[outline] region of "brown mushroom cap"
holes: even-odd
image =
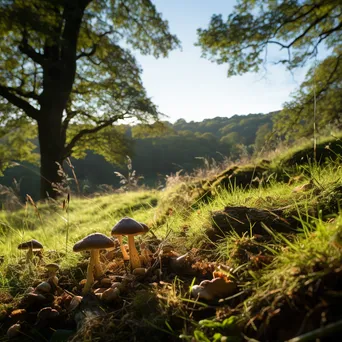
[[[148,227],[144,224],[138,222],[131,218],[127,217],[126,217],[122,219],[112,228],[111,234],[114,235],[138,235],[146,233],[148,231]]]
[[[57,272],[59,269],[60,268],[58,264],[54,263],[51,263],[45,266],[48,270],[48,271],[53,272]]]
[[[193,286],[192,290],[192,294],[196,297],[202,298],[207,300],[211,300],[215,298],[223,298],[232,295],[236,290],[236,286],[235,282],[231,281],[226,281],[222,278],[215,278],[210,281],[206,280],[203,281],[198,285]]]
[[[89,235],[83,239],[79,241],[74,245],[73,250],[74,252],[78,252],[90,250],[95,249],[105,249],[114,247],[114,241],[105,235],[100,233],[95,233]]]
[[[141,224],[144,230],[144,233],[147,233],[149,230],[148,226],[145,224],[141,222],[139,222],[140,224],[140,226]]]
[[[23,243],[22,243],[18,245],[18,249],[25,250],[31,249],[34,250],[38,250],[43,249],[43,245],[41,243],[34,239],[31,240]]]
[[[41,320],[45,320],[53,318],[59,316],[59,312],[57,310],[53,309],[50,307],[44,307],[46,308],[42,308],[38,313],[37,317]]]

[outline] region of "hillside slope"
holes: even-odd
[[[0,253],[2,262],[0,266],[0,335],[5,335],[9,327],[15,325],[13,341],[60,341],[109,341],[113,340],[128,341],[242,341],[252,339],[262,341],[285,341],[300,335],[299,341],[315,340],[334,341],[341,339],[342,237],[342,217],[340,210],[342,195],[342,170],[340,157],[336,154],[335,160],[329,159],[323,164],[292,165],[282,176],[280,167],[266,163],[252,166],[254,173],[247,167],[236,166],[233,171],[226,170],[229,182],[221,182],[223,175],[205,180],[174,179],[174,185],[162,191],[146,191],[110,195],[85,199],[70,198],[70,202],[60,202],[48,205],[27,203],[21,211],[0,214]],[[124,215],[149,225],[151,231],[135,239],[144,270],[132,273],[128,263],[124,261],[118,243],[113,250],[101,251],[100,258],[105,275],[96,280],[89,294],[82,295],[89,254],[72,252],[73,244],[90,233],[100,232],[110,236],[111,229]],[[58,284],[45,293],[29,288],[47,280],[46,263],[59,263]],[[17,245],[32,238],[39,240],[44,246],[44,252],[36,252],[32,264],[27,264],[24,252],[17,249]],[[267,172],[267,182],[253,181],[262,166]],[[57,311],[54,317],[41,318],[40,310],[47,307]],[[114,298],[107,301],[102,293],[110,287],[116,289]],[[270,167],[279,173],[269,172]]]

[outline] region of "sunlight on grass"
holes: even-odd
[[[154,192],[139,192],[135,193],[116,194],[88,199],[71,199],[69,211],[68,213],[61,208],[54,206],[38,205],[38,209],[42,222],[33,208],[29,206],[24,210],[13,213],[1,213],[0,220],[1,229],[0,232],[0,255],[8,256],[11,261],[19,257],[23,257],[23,253],[17,250],[17,245],[23,242],[33,239],[40,241],[43,245],[45,250],[54,250],[58,252],[65,252],[66,237],[66,231],[69,231],[68,251],[71,252],[73,244],[80,239],[91,233],[98,232],[109,235],[112,226],[124,216],[129,216],[141,222],[146,222],[153,217],[158,200],[158,193]]]
[[[147,224],[153,232],[143,237],[137,237],[137,241],[153,238],[155,259],[160,257],[160,247],[167,246],[173,259],[193,253],[196,258],[191,267],[203,272],[201,279],[211,279],[217,270],[236,283],[237,292],[232,297],[220,299],[216,305],[216,317],[210,316],[198,321],[193,317],[202,310],[213,310],[210,305],[191,296],[191,286],[199,283],[198,275],[181,277],[171,271],[172,279],[166,280],[160,276],[169,276],[162,267],[171,267],[168,263],[161,265],[158,273],[152,274],[153,283],[136,291],[133,298],[125,298],[137,310],[133,316],[141,329],[191,341],[194,337],[204,341],[230,336],[234,338],[238,326],[255,336],[261,326],[267,326],[274,315],[283,314],[278,305],[286,306],[297,305],[313,286],[320,286],[319,281],[334,273],[342,262],[342,216],[338,214],[340,209],[342,169],[337,161],[321,166],[313,163],[296,167],[291,175],[301,175],[293,184],[280,182],[276,175],[271,174],[266,184],[262,183],[257,187],[238,187],[232,183],[225,188],[218,184],[208,197],[195,196],[199,180],[181,179],[162,191],[142,191],[108,195],[91,198],[71,198],[69,208],[62,207],[62,198],[58,203],[33,205],[29,203],[21,210],[14,212],[0,212],[0,256],[3,260],[0,266],[0,290],[14,295],[18,301],[35,278],[42,281],[45,273],[44,264],[57,261],[73,284],[78,284],[86,273],[85,255],[72,252],[73,243],[92,233],[99,232],[109,236],[112,226],[126,215]],[[245,207],[269,213],[279,210],[290,215],[294,229],[282,234],[264,224],[260,227],[265,234],[253,234],[253,223],[239,234],[233,230],[224,231],[218,240],[210,240],[208,232],[214,225],[214,213],[223,211],[227,207]],[[25,262],[25,252],[17,250],[17,244],[35,238],[45,246],[41,256],[35,255],[32,274]],[[146,314],[146,298],[150,309]],[[231,309],[234,302],[234,315]]]

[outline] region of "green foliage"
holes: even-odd
[[[314,129],[314,112],[316,104],[316,127],[319,132],[330,132],[331,130],[341,128],[342,120],[342,55],[338,54],[337,52],[322,61],[316,66],[312,67],[308,72],[305,80],[294,94],[292,100],[284,104],[284,109],[275,118],[275,129],[278,135],[282,135],[289,139],[299,137],[305,137],[312,136]]]
[[[121,151],[119,147],[123,140],[122,134],[114,134],[109,130],[100,132],[120,120],[127,119],[137,122],[151,122],[159,118],[159,113],[156,107],[146,93],[140,76],[142,71],[130,49],[138,50],[143,54],[151,54],[156,57],[166,57],[169,51],[179,46],[177,37],[169,33],[168,22],[164,19],[150,0],[130,0],[110,1],[87,0],[73,1],[55,0],[9,1],[0,1],[0,92],[1,112],[5,111],[8,115],[0,117],[0,124],[4,124],[9,117],[20,127],[22,120],[18,119],[26,116],[37,121],[40,128],[39,135],[45,168],[56,174],[55,162],[61,162],[74,153],[78,157],[85,156],[84,150],[93,145],[97,153],[103,154],[108,160],[117,161],[117,155],[127,153],[126,145]],[[44,174],[51,182],[59,177],[52,174]],[[51,142],[41,140],[46,134]],[[116,157],[111,156],[114,147]],[[92,133],[98,137],[88,138]]]
[[[306,0],[302,1],[296,0],[291,1],[255,0],[239,0],[233,11],[225,21],[221,15],[213,15],[207,29],[198,29],[198,45],[202,47],[203,56],[220,64],[228,64],[228,76],[240,75],[250,71],[257,72],[267,60],[267,49],[272,46],[287,50],[288,54],[286,53],[275,62],[286,64],[289,68],[293,68],[304,65],[308,60],[316,55],[318,46],[322,43],[331,48],[340,44],[342,27],[341,16],[341,2],[337,0],[330,1],[320,0],[316,1]]]
[[[85,135],[82,139],[82,145],[75,145],[72,161],[78,179],[87,189],[86,193],[97,192],[102,184],[106,184],[120,188],[119,179],[113,176],[114,171],[126,174],[124,153],[131,156],[134,167],[138,174],[144,175],[144,183],[149,186],[154,186],[160,182],[164,183],[166,175],[173,174],[180,170],[190,173],[197,169],[203,168],[202,158],[214,160],[218,163],[224,162],[229,158],[234,160],[251,154],[257,131],[262,126],[267,124],[271,127],[273,118],[276,113],[263,114],[237,115],[230,118],[224,117],[219,117],[198,122],[179,120],[173,124],[167,122],[157,122],[151,125],[141,124],[131,126],[125,125],[117,125],[106,128],[94,135]],[[2,184],[10,186],[13,178],[20,180],[22,198],[28,193],[36,199],[38,198],[36,168],[26,165],[27,167],[16,167],[5,172],[5,177],[0,180]],[[70,134],[80,129],[74,124],[69,126]],[[116,150],[118,143],[121,147],[120,151]]]
[[[202,47],[203,56],[220,64],[228,64],[228,76],[240,75],[250,71],[257,72],[268,62],[268,49],[278,47],[286,53],[278,53],[276,59],[272,62],[285,64],[289,69],[303,66],[311,59],[317,56],[318,47],[322,45],[333,50],[332,54],[318,65],[311,68],[300,88],[293,96],[293,100],[285,104],[284,108],[275,120],[275,128],[278,137],[295,138],[312,135],[314,128],[314,101],[317,102],[317,114],[316,127],[320,130],[325,129],[328,123],[332,128],[335,124],[341,125],[341,58],[342,6],[339,0],[327,1],[323,0],[315,1],[305,0],[283,1],[239,0],[233,11],[225,21],[221,15],[213,15],[208,28],[198,30],[198,45]],[[269,135],[266,126],[258,134],[255,149],[260,151],[265,140]]]
[[[211,201],[195,200],[185,205],[184,199],[192,186],[178,186],[178,203],[172,201],[171,189],[161,192],[142,191],[80,199],[72,197],[67,213],[58,205],[38,203],[36,208],[30,205],[15,212],[0,212],[0,287],[1,295],[11,293],[15,299],[10,304],[0,303],[2,315],[13,312],[23,293],[35,280],[46,279],[45,264],[56,261],[61,265],[59,286],[77,294],[81,291],[78,283],[84,277],[86,270],[85,259],[89,256],[71,252],[72,244],[90,233],[97,231],[108,235],[113,224],[126,215],[149,225],[157,239],[150,234],[137,238],[137,242],[143,240],[155,255],[165,246],[172,248],[172,258],[159,254],[162,269],[161,280],[150,286],[153,275],[134,279],[134,286],[125,285],[121,298],[130,304],[123,307],[119,301],[112,305],[100,305],[104,314],[87,321],[89,332],[79,329],[74,340],[87,336],[92,340],[109,340],[114,336],[122,340],[137,338],[147,332],[153,341],[182,339],[188,341],[236,341],[249,340],[286,341],[298,334],[298,325],[302,327],[303,333],[322,326],[322,316],[326,319],[323,326],[340,319],[341,305],[340,287],[342,274],[341,269],[342,252],[341,237],[342,217],[340,213],[342,169],[339,162],[331,162],[325,165],[305,165],[305,182],[312,179],[314,187],[301,192],[293,191],[296,184],[279,183],[275,180],[268,185],[255,188],[222,188]],[[213,242],[208,235],[208,228],[213,227],[213,214],[227,206],[234,206],[267,209],[272,217],[276,209],[290,208],[298,223],[296,233],[284,235],[277,232],[271,220],[263,235],[253,235],[254,221],[251,215],[246,218],[250,223],[244,236],[222,231],[222,239]],[[210,302],[190,298],[189,288],[205,279],[211,279],[213,268],[237,283],[237,292],[228,298]],[[17,249],[18,243],[34,238],[43,243],[45,251],[40,261],[35,257],[34,277],[29,277],[23,252]],[[102,253],[103,270],[118,275],[126,274],[120,256],[107,260]],[[185,267],[171,268],[171,261],[184,259],[185,252],[191,269],[201,271],[194,276],[184,271]],[[324,202],[330,202],[329,195],[338,203],[329,207],[329,215],[322,211]],[[163,222],[156,223],[158,211],[167,209],[168,213]],[[68,229],[70,241],[65,254],[65,236]],[[75,313],[71,312],[67,319],[73,320]],[[173,257],[176,253],[184,256],[180,259]],[[2,325],[1,332],[6,330],[8,326]]]
[[[256,137],[254,147],[255,152],[258,152],[270,150],[268,149],[271,147],[264,144],[270,139],[272,133],[272,129],[270,124],[268,123],[265,124],[259,127],[256,133]]]
[[[218,321],[207,319],[199,321],[198,328],[194,331],[193,335],[196,341],[203,342],[219,342],[225,340],[225,341],[236,342],[241,341],[241,337],[236,333],[237,331],[236,327],[237,317],[232,315],[231,317],[227,318],[222,321]]]
[[[133,148],[133,142],[126,134],[126,127],[122,125],[116,125],[114,126],[104,128],[96,134],[84,135],[81,139],[79,144],[75,146],[73,153],[73,157],[78,159],[86,157],[90,150],[99,155],[103,156],[107,162],[112,164],[123,165],[125,161],[125,154],[131,153]],[[78,126],[80,125],[74,125],[69,127],[69,132],[78,131],[86,127],[86,125]]]
[[[152,124],[142,124],[136,125],[131,127],[130,132],[131,130],[131,135],[133,139],[146,138],[156,138],[161,137],[165,135],[171,135],[175,132],[173,126],[173,125],[168,122],[157,121]]]
[[[33,164],[37,163],[39,159],[39,154],[35,153],[36,145],[32,141],[36,134],[36,127],[29,121],[23,117],[16,119],[8,119],[4,125],[0,127],[0,176],[3,176],[3,171],[12,166],[16,166],[16,162],[27,161]]]

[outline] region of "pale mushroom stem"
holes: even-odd
[[[33,249],[31,248],[29,248],[26,255],[26,261],[27,263],[31,263],[33,259]]]
[[[96,257],[94,252],[97,250],[91,250],[90,253],[90,258],[87,270],[87,279],[84,287],[82,292],[84,295],[88,293],[90,290],[94,282],[94,277],[93,273],[95,264],[95,259]]]
[[[29,269],[29,273],[32,274],[33,272],[32,266],[33,258],[33,249],[30,247],[27,252],[26,257],[26,262],[28,265]]]
[[[56,275],[49,277],[48,282],[50,282],[50,281],[56,286],[58,286],[58,279]]]
[[[101,277],[104,273],[100,263],[100,250],[98,249],[92,251],[94,255],[94,273],[95,279],[97,279]]]
[[[139,268],[141,267],[141,263],[139,255],[137,250],[135,246],[134,237],[133,235],[128,235],[128,239],[129,251],[131,267],[134,271],[135,268]]]
[[[56,275],[56,271],[54,270],[50,271],[48,271],[48,277],[49,275],[48,282],[52,282],[55,286],[58,286],[58,279]]]
[[[117,238],[120,245],[120,247],[123,257],[124,260],[129,260],[130,258],[124,246],[123,247],[122,236],[120,235],[118,235]]]

